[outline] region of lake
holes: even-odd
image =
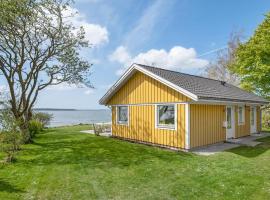
[[[53,118],[50,124],[50,127],[55,127],[67,125],[74,125],[82,123],[84,124],[99,123],[104,123],[111,122],[111,112],[109,109],[95,110],[49,110],[43,109],[41,110],[37,110],[37,112],[43,112],[48,113],[53,115]]]

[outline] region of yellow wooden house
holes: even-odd
[[[188,149],[225,141],[230,138],[237,138],[260,132],[261,128],[261,106],[270,102],[262,98],[225,82],[182,73],[139,64],[133,64],[109,90],[100,100],[100,104],[110,106],[112,110],[112,136],[128,140],[158,145],[166,147],[181,149]]]

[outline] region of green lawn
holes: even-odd
[[[150,199],[270,199],[270,137],[260,140],[264,143],[254,148],[248,147],[242,147],[208,157],[195,155],[191,153],[176,152],[118,140],[79,133],[78,131],[86,127],[80,126],[50,129],[36,138],[34,144],[24,146],[17,156],[17,162],[9,165],[2,165],[0,169],[0,199],[54,199],[58,200],[65,199]]]
[[[262,128],[263,131],[267,131],[270,132],[270,128]]]

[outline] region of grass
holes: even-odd
[[[50,129],[36,138],[34,144],[23,146],[23,150],[18,153],[16,162],[8,165],[1,165],[0,170],[0,199],[109,199],[236,199],[270,199],[270,137],[261,140],[262,144],[254,148],[250,147],[239,147],[226,152],[207,157],[195,155],[191,153],[175,152],[148,146],[126,142],[114,139],[79,133],[79,130],[86,129],[85,125]]]
[[[263,127],[262,129],[263,131],[267,131],[270,132],[270,128]]]

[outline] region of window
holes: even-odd
[[[255,124],[255,108],[253,107],[251,107],[251,125],[254,126]]]
[[[156,108],[156,127],[159,128],[172,129],[176,129],[176,109],[175,105],[157,105]]]
[[[243,124],[245,123],[245,111],[244,106],[239,106],[238,109],[238,124],[242,125]]]
[[[232,127],[232,108],[231,107],[227,107],[227,129],[231,129]]]
[[[120,124],[128,124],[128,117],[129,119],[128,114],[128,106],[118,106],[117,109],[117,123]]]

